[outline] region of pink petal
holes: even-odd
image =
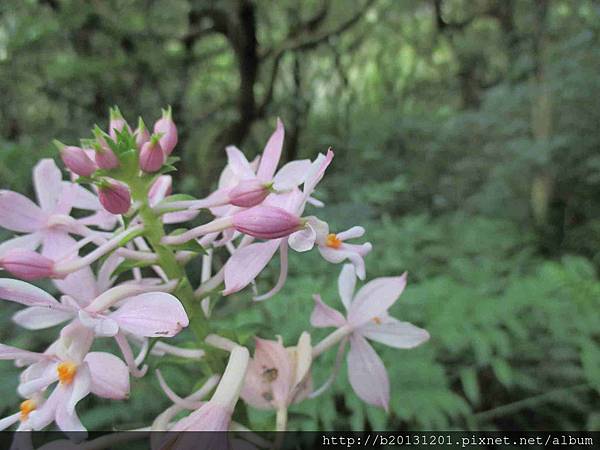
[[[33,182],[35,191],[40,205],[43,211],[50,213],[54,211],[60,199],[63,187],[62,182],[62,174],[53,159],[43,159],[34,167],[33,174]]]
[[[118,216],[112,214],[102,208],[102,209],[91,215],[81,219],[79,219],[79,222],[84,225],[89,225],[96,226],[104,230],[112,230],[116,225],[118,220]]]
[[[285,240],[281,240],[279,248],[280,252],[280,273],[277,281],[275,285],[271,290],[264,294],[260,295],[256,295],[253,299],[255,301],[263,301],[277,294],[284,286],[287,279],[288,271],[288,245]]]
[[[224,277],[225,289],[222,295],[228,295],[241,290],[253,281],[264,268],[275,254],[280,243],[280,239],[274,239],[260,243],[254,243],[239,249],[234,252],[225,265]]]
[[[188,326],[189,322],[187,315],[179,300],[170,294],[158,292],[151,292],[142,294],[128,299],[118,310],[109,316],[118,323],[120,328],[137,336],[154,337],[171,337],[179,333],[181,329]]]
[[[325,304],[322,300],[321,296],[316,293],[313,297],[315,303],[315,307],[311,315],[310,320],[311,325],[318,328],[329,327],[341,327],[347,322],[341,313]]]
[[[182,419],[173,426],[170,431],[228,431],[231,420],[232,411],[217,403],[209,401],[188,416]],[[177,446],[177,448],[218,448],[214,447],[196,446],[199,437],[196,435],[192,446]]]
[[[0,344],[0,360],[17,360],[17,359],[29,362],[34,362],[46,359],[46,355],[40,353],[32,352],[3,344]]]
[[[93,211],[99,210],[101,206],[96,194],[90,191],[79,184],[63,181],[62,184],[63,188],[63,192],[69,190],[69,199],[72,207],[79,209]]]
[[[275,190],[286,190],[300,185],[304,180],[311,166],[311,162],[308,158],[304,160],[300,160],[292,161],[284,165],[276,174],[273,179],[273,186]]]
[[[276,129],[269,139],[262,154],[257,174],[258,178],[264,181],[268,181],[272,179],[280,159],[283,145],[284,135],[284,125],[278,117]]]
[[[26,282],[19,280],[4,278],[0,278],[0,299],[3,299],[16,302],[28,306],[39,306],[47,308],[53,308],[62,309],[60,303],[55,300],[50,294],[39,288]]]
[[[306,228],[293,233],[288,237],[289,246],[293,249],[298,252],[305,252],[311,250],[314,246],[316,238],[316,233],[313,227],[307,224]]]
[[[64,259],[76,257],[79,253],[75,250],[77,241],[68,235],[65,231],[59,230],[51,230],[43,233],[42,250],[41,255],[56,261]]]
[[[31,412],[29,416],[29,422],[33,429],[37,431],[43,429],[55,420],[57,409],[59,405],[63,405],[63,409],[66,401],[67,390],[60,385],[53,390],[53,391],[41,407]]]
[[[361,246],[347,244],[343,243],[340,248],[336,249],[321,245],[318,248],[320,253],[325,260],[334,264],[336,264],[348,259],[353,265],[355,271],[359,279],[364,280],[366,276],[365,264],[364,262],[363,255],[369,252],[372,248],[370,243],[366,243]]]
[[[378,278],[364,285],[357,293],[349,309],[348,317],[348,321],[353,327],[358,327],[385,313],[399,297],[406,285],[406,274],[399,277],[392,277]]]
[[[317,158],[311,165],[310,170],[305,179],[303,191],[306,198],[312,194],[320,180],[322,179],[327,168],[330,164],[334,156],[333,150],[329,149],[326,155],[319,154]]]
[[[356,284],[356,276],[354,268],[351,264],[345,264],[342,269],[338,278],[338,289],[341,300],[347,310],[349,309],[352,302],[353,297]]]
[[[373,321],[364,325],[358,329],[362,335],[367,338],[395,348],[408,349],[413,348],[427,341],[430,336],[428,332],[407,322],[403,322],[391,317],[386,317],[378,323]]]
[[[200,214],[200,210],[191,210],[189,211],[182,211],[167,213],[162,216],[163,223],[168,224],[173,224],[185,222],[189,221],[193,219]]]
[[[23,232],[27,233],[36,231],[43,227],[45,223],[45,215],[41,209],[34,203],[26,197],[18,193],[6,190],[0,190],[0,226],[12,231]]]
[[[277,341],[267,340],[256,338],[256,347],[253,359],[262,369],[262,375],[267,369],[273,372],[269,383],[273,400],[273,404],[278,407],[286,406],[289,397],[294,375],[291,361],[288,352],[282,344]]]
[[[100,397],[114,399],[124,399],[128,397],[130,389],[130,381],[128,368],[124,362],[118,357],[106,352],[91,352],[87,354],[84,360],[88,365],[91,373],[91,392]]]
[[[24,328],[31,330],[37,330],[52,327],[68,320],[74,317],[74,312],[51,309],[44,307],[29,307],[16,313],[12,319],[15,323]]]
[[[86,428],[82,424],[80,420],[75,411],[71,411],[63,404],[58,404],[56,408],[56,415],[55,417],[56,423],[60,430],[64,432],[85,432]],[[79,436],[80,439],[83,436]]]
[[[244,382],[240,396],[247,404],[257,409],[264,410],[273,409],[271,388],[263,375],[264,371],[262,364],[254,359],[250,359]]]
[[[35,251],[39,246],[41,242],[41,235],[38,233],[34,233],[32,234],[28,234],[11,239],[8,240],[0,244],[0,257],[1,257],[8,252],[15,249],[20,249],[24,250]]]
[[[94,335],[100,337],[114,337],[119,331],[119,326],[116,321],[103,315],[94,316],[81,309],[78,315],[80,321],[84,326],[93,331]]]
[[[239,180],[254,178],[255,174],[244,154],[236,147],[232,146],[228,146],[226,149],[228,160],[228,165],[233,175],[238,179],[234,182],[232,179],[223,180],[223,184],[230,184],[235,185]],[[219,186],[221,188],[221,182]]]
[[[67,412],[70,414],[74,413],[76,404],[90,393],[92,380],[89,367],[85,362],[77,367],[77,372],[70,386],[71,392],[66,405]]]
[[[68,295],[76,300],[80,306],[85,307],[95,298],[100,294],[92,269],[88,266],[87,266],[80,270],[70,274],[62,280],[53,280],[56,287],[64,294]]]
[[[114,271],[124,259],[115,253],[114,253],[109,256],[101,266],[98,272],[97,281],[97,286],[98,292],[102,293],[110,288],[114,283],[114,277],[110,277]]]
[[[384,408],[387,412],[389,401],[390,391],[389,380],[386,369],[381,360],[374,350],[362,336],[354,334],[350,336],[350,350],[347,357],[349,382],[356,393],[362,400],[369,404]]]
[[[163,175],[158,178],[151,187],[148,194],[149,202],[150,206],[153,207],[157,205],[161,201],[169,195],[172,189],[172,177],[168,175]]]

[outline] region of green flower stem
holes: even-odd
[[[157,263],[165,272],[170,279],[176,279],[180,280],[176,289],[173,293],[183,304],[190,321],[190,327],[194,333],[200,344],[203,343],[205,338],[210,332],[209,323],[199,307],[198,303],[194,298],[194,292],[183,267],[179,265],[176,259],[175,252],[160,242],[165,235],[165,231],[160,216],[155,214],[149,205],[147,196],[148,186],[144,183],[129,183],[132,190],[132,197],[141,204],[139,212],[144,224],[145,236],[158,258]]]

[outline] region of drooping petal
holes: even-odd
[[[255,295],[253,299],[255,301],[263,301],[272,297],[278,293],[284,286],[287,279],[288,271],[288,245],[285,240],[281,240],[279,248],[280,250],[280,271],[278,279],[274,287],[269,291],[264,294],[259,295]]]
[[[0,419],[0,431],[4,431],[6,429],[19,421],[20,417],[20,412],[19,412],[17,413],[16,413]]]
[[[358,327],[381,315],[389,309],[398,298],[406,286],[406,273],[398,277],[384,277],[373,280],[363,286],[357,293],[349,309],[348,316],[348,321],[353,327]]]
[[[304,160],[300,160],[292,161],[286,164],[278,171],[273,179],[273,187],[275,190],[282,191],[291,189],[300,185],[304,180],[311,166],[311,162],[308,158]]]
[[[60,303],[57,301],[49,294],[43,290],[29,283],[19,280],[4,278],[0,278],[0,299],[12,301],[28,306],[38,306],[47,308],[62,309]]]
[[[29,416],[29,422],[34,430],[38,431],[44,428],[55,420],[57,407],[62,404],[64,409],[64,404],[67,400],[66,396],[67,392],[59,386],[56,387],[41,407],[31,412]]]
[[[75,312],[54,309],[50,309],[45,307],[29,307],[16,313],[12,318],[15,323],[24,328],[31,330],[37,330],[52,327],[68,320],[75,316]]]
[[[363,401],[372,405],[384,408],[387,412],[389,401],[390,392],[389,379],[384,364],[374,350],[362,336],[354,334],[350,338],[350,350],[347,357],[349,382],[356,393]]]
[[[170,337],[179,333],[181,329],[188,326],[189,322],[187,315],[183,307],[177,298],[170,294],[158,292],[149,292],[128,299],[118,310],[108,316],[118,323],[120,328],[137,336],[152,337]]]
[[[46,359],[46,355],[40,353],[32,352],[7,345],[3,344],[0,344],[0,360],[21,360],[29,362],[35,362]]]
[[[130,388],[129,372],[125,363],[118,357],[109,353],[103,352],[90,352],[84,359],[88,366],[91,376],[91,392],[103,398],[118,399],[124,399],[128,397]]]
[[[31,233],[33,234],[28,234],[11,239],[8,240],[0,244],[0,257],[10,251],[16,249],[21,249],[25,250],[34,251],[38,248],[41,242],[41,235],[38,233]]]
[[[245,247],[236,250],[225,265],[224,277],[225,289],[222,295],[228,295],[241,290],[253,281],[269,262],[274,255],[280,243],[280,239],[274,239],[264,242],[251,244]]]
[[[6,190],[0,190],[0,227],[13,231],[29,233],[37,231],[44,226],[46,215],[38,206],[26,197],[18,193]]]
[[[345,264],[342,269],[338,278],[338,289],[341,300],[345,307],[348,312],[352,301],[356,284],[356,276],[354,268],[351,264]]]
[[[152,207],[156,206],[160,202],[169,195],[172,189],[172,177],[169,175],[164,175],[159,177],[153,184],[150,189],[148,193],[149,205]]]
[[[264,181],[268,181],[272,179],[280,159],[284,140],[284,127],[282,122],[278,117],[277,122],[276,129],[269,139],[262,154],[257,174],[258,178]]]
[[[52,213],[56,207],[60,199],[63,187],[62,182],[62,174],[53,159],[43,159],[33,168],[33,182],[35,191],[42,210],[48,213]]]
[[[371,243],[365,243],[361,245],[355,245],[343,243],[340,248],[337,249],[322,245],[318,247],[320,253],[325,260],[335,264],[348,260],[353,264],[356,273],[359,279],[364,280],[366,276],[366,271],[363,256],[367,254],[372,248]]]
[[[226,149],[228,160],[228,166],[235,177],[238,181],[246,179],[254,178],[255,174],[250,165],[250,164],[244,154],[236,146],[228,146]],[[224,180],[228,182],[222,184],[229,184],[234,185],[238,182],[231,182],[231,180]]]
[[[87,431],[81,422],[75,411],[71,411],[63,404],[58,404],[56,410],[56,415],[55,417],[56,423],[60,430],[64,432],[77,432],[81,433]],[[80,439],[84,437],[80,435],[76,437]]]
[[[76,404],[90,393],[92,381],[89,366],[85,362],[77,367],[77,372],[71,384],[71,391],[66,407],[68,414],[74,414]]]
[[[344,325],[346,321],[342,314],[338,311],[330,307],[323,302],[321,296],[316,293],[313,297],[315,303],[315,307],[311,315],[310,320],[311,325],[318,328],[329,327],[340,327]]]
[[[430,336],[428,332],[407,322],[402,322],[392,317],[388,316],[381,320],[367,323],[359,328],[359,332],[367,338],[395,348],[408,349],[413,348],[427,341]]]
[[[209,401],[188,416],[177,422],[170,430],[174,432],[181,431],[228,431],[231,420],[232,411],[221,405],[215,402]],[[199,436],[196,434],[189,446],[185,446],[181,441],[175,448],[219,448],[221,447],[203,446],[197,447]],[[207,434],[206,437],[210,439],[218,439],[218,435]],[[185,434],[181,435],[185,438]]]
[[[100,294],[92,269],[88,266],[87,266],[80,270],[70,274],[61,280],[53,280],[54,284],[62,293],[74,298],[81,307],[85,307],[96,297]]]

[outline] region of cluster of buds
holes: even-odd
[[[130,379],[149,375],[146,359],[166,356],[198,361],[209,356],[212,364],[198,365],[208,371],[205,384],[197,391],[181,398],[156,371],[161,388],[173,404],[152,422],[151,430],[170,431],[243,429],[244,425],[231,421],[238,401],[255,408],[274,411],[276,430],[286,430],[288,408],[318,396],[333,384],[348,343],[347,364],[350,383],[357,395],[367,403],[388,410],[391,386],[383,363],[367,340],[402,349],[412,348],[428,340],[427,331],[389,316],[388,309],[398,300],[406,283],[406,275],[371,280],[353,294],[357,280],[366,280],[365,260],[372,244],[348,242],[362,237],[366,230],[358,225],[334,234],[323,220],[303,213],[308,206],[325,206],[313,196],[335,155],[331,149],[315,158],[288,162],[278,169],[284,141],[284,126],[279,120],[261,155],[250,162],[238,147],[226,147],[228,161],[215,190],[202,198],[172,193],[173,151],[177,143],[177,129],[168,108],[149,132],[141,118],[134,132],[116,108],[111,111],[107,133],[95,126],[92,139],[82,140],[79,147],[55,142],[70,176],[66,181],[52,159],[41,160],[34,168],[33,181],[38,204],[16,192],[0,190],[0,226],[17,234],[0,245],[0,269],[16,278],[0,278],[0,298],[26,306],[12,318],[21,327],[30,330],[62,326],[55,341],[40,353],[0,344],[0,359],[14,360],[23,370],[17,392],[24,398],[19,411],[0,421],[0,430],[19,422],[19,429],[39,430],[54,423],[63,431],[85,430],[76,413],[76,403],[89,394],[125,402],[129,396]],[[310,320],[313,327],[335,327],[334,331],[316,344],[309,330],[302,333],[296,346],[286,347],[280,337],[256,335],[253,343],[235,336],[223,320],[211,317],[218,295],[226,297],[252,286],[277,253],[280,259],[278,280],[268,292],[253,297],[256,302],[276,296],[287,282],[289,249],[302,254],[316,247],[326,263],[344,264],[338,280],[341,301],[348,312],[346,317],[326,304],[318,294],[314,295],[315,308]],[[330,378],[314,390],[312,368],[319,356],[336,345],[339,352]],[[197,348],[181,348],[167,341],[180,333],[190,333],[197,342]],[[114,339],[121,355],[93,350],[97,339]],[[61,295],[60,300],[28,282],[50,278]],[[197,277],[188,278],[186,265],[195,258],[201,258],[202,269]],[[184,226],[203,211],[213,217],[198,226]],[[226,261],[214,271],[213,257],[221,253]],[[191,411],[185,418],[174,420],[181,411]],[[223,373],[213,373],[216,367],[226,367]],[[195,287],[192,278],[201,280]]]

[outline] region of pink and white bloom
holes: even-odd
[[[18,393],[26,398],[35,398],[56,382],[56,387],[41,406],[28,411],[28,425],[34,430],[41,430],[54,421],[62,431],[86,431],[76,414],[75,408],[78,402],[90,393],[106,398],[123,399],[129,395],[129,375],[126,365],[114,355],[102,352],[89,352],[93,338],[92,333],[75,321],[63,330],[59,339],[44,353],[35,353],[0,344],[0,359],[9,359],[22,361],[30,364],[23,373],[18,388]]]
[[[299,252],[309,251],[316,244],[321,255],[326,261],[336,264],[348,260],[352,263],[359,279],[364,280],[366,276],[366,272],[364,258],[372,249],[372,245],[368,242],[359,245],[346,243],[347,240],[361,237],[365,234],[365,229],[359,226],[355,226],[345,231],[336,234],[330,232],[328,224],[314,217],[310,217],[307,221],[307,225],[305,229],[292,234],[288,240],[290,247]]]
[[[39,206],[21,194],[6,190],[0,190],[0,227],[23,234],[0,244],[0,256],[13,249],[34,251],[41,245],[43,256],[53,259],[66,256],[65,249],[73,248],[76,242],[69,234],[78,234],[78,228],[82,225],[96,225],[111,229],[114,225],[114,219],[96,215],[76,220],[69,217],[72,207],[96,212],[102,208],[96,196],[79,185],[62,180],[61,172],[52,159],[43,159],[33,169],[33,182]]]
[[[81,324],[92,331],[97,336],[115,336],[121,331],[140,337],[173,337],[190,324],[187,315],[179,300],[170,294],[160,291],[174,289],[175,282],[161,286],[126,284],[114,287],[102,293],[87,304],[82,304],[68,295],[62,296],[60,303],[43,290],[24,281],[5,278],[0,278],[0,298],[29,306],[14,315],[15,322],[27,329],[36,330],[51,327],[69,320],[78,319]]]
[[[256,347],[254,355],[250,362],[241,396],[244,401],[257,409],[274,410],[286,409],[290,405],[306,399],[312,388],[310,369],[312,361],[310,335],[304,331],[299,340],[297,346],[287,348],[283,346],[281,339],[274,341],[256,338]]]
[[[44,396],[39,393],[34,393],[31,397],[22,401],[19,407],[19,411],[4,418],[0,419],[0,431],[3,431],[10,427],[16,423],[20,423],[19,424],[15,431],[32,431],[33,429],[29,421],[29,416],[31,412],[41,407],[45,400]]]
[[[288,259],[288,238],[269,240],[265,242],[251,243],[237,249],[225,265],[224,278],[225,286],[224,295],[228,295],[239,291],[251,283],[259,275],[280,248],[280,276],[274,288],[266,294],[256,297],[255,300],[263,300],[276,294],[283,286],[287,277]],[[311,196],[333,158],[333,153],[330,149],[325,156],[320,154],[310,166],[304,180],[303,192],[294,187],[286,193],[269,195],[262,206],[268,206],[282,209],[294,216],[299,217],[303,212],[307,203],[311,201]],[[305,220],[302,225],[306,227],[310,226],[310,220]],[[305,230],[299,230],[291,235],[303,233]]]
[[[406,273],[398,277],[378,278],[367,283],[354,294],[356,279],[355,268],[347,263],[341,271],[338,282],[339,294],[347,313],[346,319],[341,313],[325,304],[319,295],[313,296],[316,304],[311,317],[311,324],[316,327],[337,327],[336,331],[314,348],[313,357],[339,342],[350,340],[350,349],[347,356],[348,372],[349,381],[356,394],[365,402],[388,410],[390,391],[389,379],[384,364],[366,339],[369,339],[395,348],[406,349],[413,348],[429,340],[429,332],[406,322],[402,322],[390,316],[387,311],[397,300],[406,286]]]

